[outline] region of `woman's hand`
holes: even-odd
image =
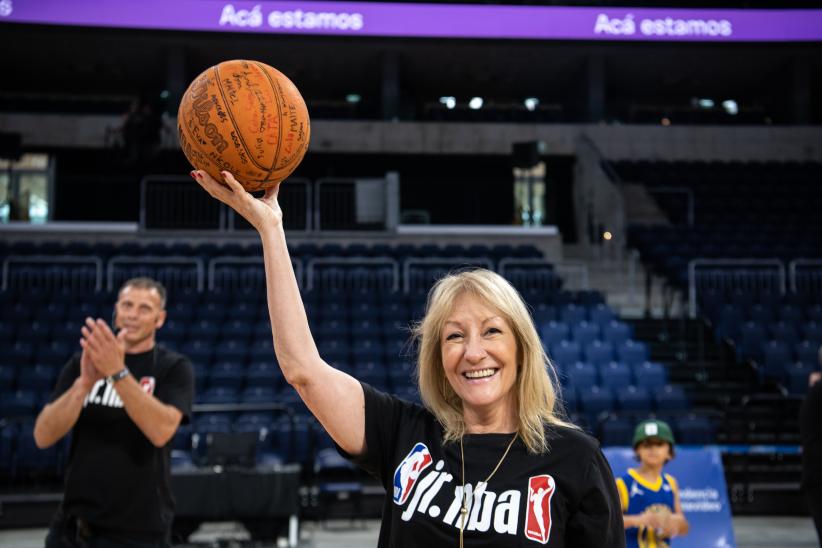
[[[210,195],[229,206],[249,222],[259,232],[265,227],[282,225],[282,211],[279,206],[277,199],[280,182],[268,189],[263,197],[256,198],[244,189],[231,173],[225,171],[221,172],[225,181],[224,185],[216,181],[206,172],[202,170],[193,170],[191,175]]]

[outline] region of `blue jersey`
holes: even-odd
[[[658,478],[656,482],[650,482],[640,476],[636,470],[630,468],[626,474],[616,479],[617,487],[620,497],[623,513],[627,515],[635,515],[643,513],[646,509],[663,506],[674,513],[674,502],[678,487],[674,478],[668,474],[664,474]],[[663,539],[654,529],[632,527],[626,529],[626,548],[669,548],[671,539]]]

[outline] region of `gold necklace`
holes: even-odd
[[[461,470],[462,480],[462,506],[460,509],[460,548],[463,548],[463,534],[468,512],[468,498],[465,489],[465,481],[463,439],[461,435],[460,440]],[[504,453],[494,468],[486,479],[478,484],[478,492],[485,487],[501,465],[518,436],[516,431]]]

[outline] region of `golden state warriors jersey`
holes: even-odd
[[[664,509],[674,512],[674,496],[678,488],[675,480],[670,474],[664,474],[658,478],[656,482],[651,482],[640,476],[636,470],[630,468],[626,474],[616,479],[620,500],[624,514],[631,515],[641,514],[647,509]],[[626,528],[626,548],[668,548],[670,544],[670,539],[662,537],[660,533],[650,528]]]

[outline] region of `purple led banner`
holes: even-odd
[[[822,10],[710,10],[615,8],[366,3],[360,2],[233,2],[210,0],[142,0],[131,2],[119,0],[0,0],[0,23],[22,23],[195,31],[414,37],[573,40],[763,42],[822,41]]]

